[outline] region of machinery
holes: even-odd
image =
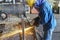
[[[9,0],[11,1],[7,0],[4,0],[4,2],[3,0],[1,4],[0,2],[0,11],[5,12],[7,14],[16,14],[17,16],[25,11],[24,8],[23,3],[21,0]],[[26,5],[24,5],[28,7],[26,8],[27,10],[26,11],[30,11],[28,9],[30,8]]]
[[[29,5],[25,5],[25,1],[23,0],[0,0],[0,39],[3,40],[5,38],[10,37],[14,35],[19,33],[20,35],[20,40],[37,40],[36,37],[34,27],[34,25],[31,25],[30,22],[31,21],[29,17],[28,19],[25,14],[31,13],[30,12],[30,7],[27,6]]]

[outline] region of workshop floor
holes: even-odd
[[[56,33],[53,33],[53,38],[51,39],[56,40],[60,40],[60,32]]]
[[[60,14],[55,14],[56,19],[57,21],[57,25],[53,34],[53,40],[60,40]]]
[[[56,19],[57,21],[57,25],[55,30],[53,34],[52,40],[60,40],[60,14],[55,14]],[[5,39],[2,39],[3,40],[20,40],[19,34],[17,34],[13,36]],[[39,27],[39,29],[40,29],[40,28]],[[1,39],[0,39],[0,40],[1,40]]]

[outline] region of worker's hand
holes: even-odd
[[[31,13],[34,14],[38,14],[40,12],[38,10],[33,7],[31,10]]]
[[[39,23],[39,17],[37,17],[33,19],[30,23],[30,24],[38,27]]]

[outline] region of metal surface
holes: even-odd
[[[23,13],[24,13],[25,9],[25,7],[24,9],[25,5],[24,2],[20,2],[20,0],[11,0],[14,2],[4,2],[0,3],[0,11],[5,12],[7,14],[14,14],[19,16],[20,15]],[[5,0],[8,1],[10,0]],[[26,9],[27,9],[27,8],[26,7]]]
[[[20,12],[20,14],[24,12],[24,9],[22,8],[24,8],[22,4],[18,4],[14,5],[15,4],[11,4],[7,5],[0,5],[0,11],[2,11],[8,14],[19,14]]]

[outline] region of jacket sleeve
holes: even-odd
[[[49,11],[48,9],[50,8],[46,7],[48,8],[44,7],[40,9],[39,18],[40,18],[39,21],[41,24],[44,24],[48,22],[50,18]]]

